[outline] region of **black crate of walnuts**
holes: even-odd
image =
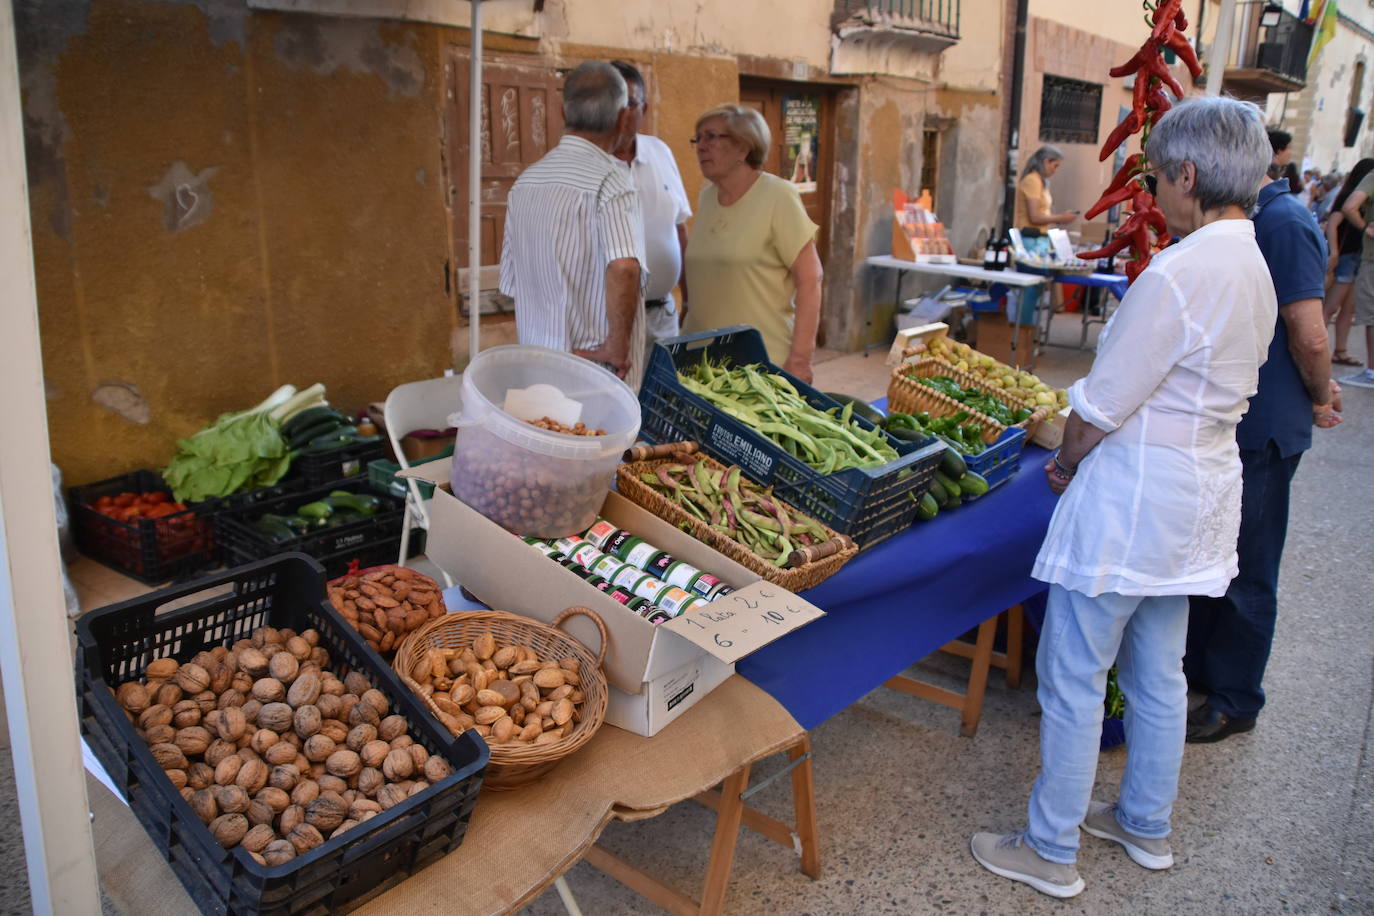
[[[325,914],[363,895],[394,884],[460,846],[490,753],[480,738],[448,736],[324,599],[323,569],[305,554],[285,554],[92,612],[78,622],[77,682],[82,730],[92,749],[199,908],[206,913]]]

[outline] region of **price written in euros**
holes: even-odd
[[[719,599],[709,607],[692,611],[664,625],[727,662],[732,662],[817,617],[822,616],[823,612],[789,592],[765,583],[755,583],[734,594]]]

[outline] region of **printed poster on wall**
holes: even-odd
[[[784,95],[782,102],[783,138],[782,160],[780,164],[780,174],[792,182],[801,194],[817,191],[819,118],[821,99],[816,95]]]

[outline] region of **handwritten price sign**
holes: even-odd
[[[824,611],[788,591],[765,581],[761,580],[713,602],[707,607],[695,610],[661,625],[697,645],[713,656],[727,663],[732,663],[791,631],[824,615]]]

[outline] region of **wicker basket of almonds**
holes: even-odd
[[[549,625],[504,611],[455,612],[425,624],[400,643],[392,666],[453,736],[472,729],[485,739],[492,753],[483,786],[496,790],[513,789],[536,780],[591,739],[604,720],[609,695],[602,667],[608,634],[598,614],[584,607],[569,607]],[[598,628],[602,644],[596,655],[557,627],[577,613],[591,618]]]
[[[349,573],[329,582],[327,588],[330,603],[362,636],[375,651],[385,656],[396,649],[407,635],[434,619],[443,617],[446,613],[441,589],[435,580],[412,569],[395,565],[384,565]]]

